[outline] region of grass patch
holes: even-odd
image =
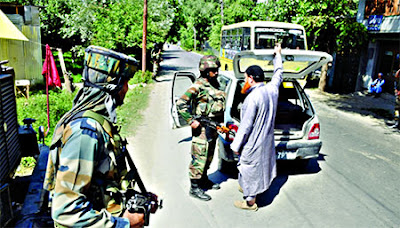
[[[31,175],[36,164],[36,160],[32,157],[22,157],[21,160],[20,164],[17,169],[14,176],[26,176]]]
[[[36,91],[31,94],[29,99],[22,97],[16,99],[17,105],[17,111],[18,123],[23,126],[23,119],[28,118],[32,118],[37,121],[31,125],[37,131],[40,126],[44,126],[47,130],[47,94],[43,91]],[[48,145],[50,144],[54,129],[56,125],[59,120],[66,112],[72,108],[72,102],[75,95],[77,91],[73,93],[69,93],[65,91],[54,91],[50,90],[49,92],[50,126],[49,132],[45,139],[45,144]]]
[[[129,82],[130,85],[136,84],[147,83],[149,83],[148,84],[153,82],[152,77],[152,72],[148,71],[147,70],[144,75],[143,73],[144,72],[140,70],[136,72],[134,76]]]
[[[136,75],[136,79],[132,79],[130,82],[134,80],[141,83],[134,88],[129,90],[122,106],[117,108],[117,124],[122,127],[121,135],[126,137],[135,133],[136,127],[140,124],[143,119],[142,112],[147,106],[151,89],[147,84],[142,84],[151,80],[151,73],[146,72],[145,77],[141,77],[141,73]],[[18,124],[23,125],[23,119],[28,118],[36,119],[36,122],[31,125],[37,132],[39,126],[45,126],[47,129],[47,97],[44,91],[35,91],[30,94],[29,99],[22,97],[16,99],[17,105]],[[54,129],[57,123],[65,113],[71,109],[73,100],[78,90],[73,93],[69,93],[65,91],[49,91],[50,111],[50,129],[48,134],[45,138],[45,144],[50,145],[52,138]],[[22,159],[16,175],[22,176],[27,175],[32,172],[36,162],[33,157],[22,158]]]
[[[138,85],[133,89],[128,92],[126,96],[124,101],[124,105],[123,105],[117,109],[117,122],[121,127],[121,135],[124,137],[135,134],[136,129],[143,119],[142,111],[148,106],[149,99],[149,95],[151,91],[151,86],[147,85]]]

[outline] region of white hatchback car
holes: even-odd
[[[276,155],[278,160],[287,160],[304,159],[317,158],[322,144],[320,137],[320,126],[318,118],[309,98],[297,80],[303,79],[309,74],[313,72],[324,64],[332,61],[332,56],[323,52],[299,50],[282,50],[283,70],[284,68],[283,81],[280,88],[275,124],[275,135]],[[273,50],[261,50],[257,51],[251,51],[241,52],[236,55],[233,61],[234,71],[220,71],[218,78],[220,89],[225,91],[227,95],[226,104],[226,109],[224,115],[224,122],[225,126],[232,125],[240,126],[240,115],[241,107],[246,95],[241,94],[241,89],[244,83],[244,73],[247,68],[252,65],[259,65],[264,71],[267,82],[272,76],[274,68],[272,61],[273,59]],[[174,127],[180,127],[188,125],[178,114],[176,108],[175,103],[191,84],[195,81],[196,77],[192,72],[176,72],[174,78],[172,85],[172,94],[171,113]],[[231,142],[232,138],[224,134],[220,134],[218,139],[219,163],[219,169],[222,171],[231,166],[236,164],[237,158],[229,147]]]

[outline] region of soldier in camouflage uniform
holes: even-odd
[[[52,217],[56,227],[142,227],[144,223],[143,214],[130,213],[124,209],[124,203],[120,193],[129,185],[128,180],[124,179],[127,169],[122,151],[123,141],[119,135],[117,128],[113,125],[116,121],[116,107],[122,104],[128,88],[128,81],[133,75],[137,68],[136,60],[123,54],[99,47],[90,46],[86,49],[85,62],[85,69],[83,73],[84,87],[79,91],[74,99],[72,109],[63,116],[56,126],[51,145],[44,185],[45,189],[51,191],[52,199]]]
[[[202,126],[199,122],[192,117],[201,115],[212,119],[219,122],[223,121],[223,112],[225,108],[225,93],[219,89],[219,85],[217,80],[220,63],[216,56],[205,56],[200,59],[199,69],[201,76],[184,94],[177,102],[177,108],[179,113],[190,125],[192,129],[192,145],[191,150],[192,160],[189,167],[189,174],[191,185],[189,194],[196,198],[207,201],[212,198],[204,192],[203,188],[207,188],[220,189],[219,185],[211,182],[208,178],[207,171],[212,160],[218,135],[216,131],[206,126]]]

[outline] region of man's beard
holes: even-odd
[[[244,85],[242,89],[241,90],[242,95],[243,94],[247,94],[247,93],[251,86],[248,82],[247,80],[246,80]]]
[[[217,77],[209,77],[207,78],[209,83],[215,88],[219,88],[219,83],[217,79]]]

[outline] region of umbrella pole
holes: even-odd
[[[48,84],[48,80],[50,76],[50,62],[48,59],[47,64],[47,70],[46,75],[47,73],[46,82],[46,86],[47,102],[47,115],[48,123],[47,130],[45,134],[46,137],[49,131],[50,126],[49,111],[49,97]],[[46,59],[49,55],[48,54],[50,53],[47,53],[46,55]]]

